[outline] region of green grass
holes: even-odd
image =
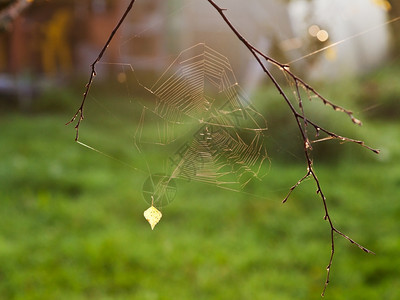
[[[145,176],[119,162],[74,143],[74,129],[63,125],[70,115],[53,112],[21,115],[11,112],[0,116],[0,299],[320,299],[330,253],[329,225],[323,221],[323,205],[315,193],[315,185],[310,179],[299,187],[284,206],[281,202],[289,187],[304,175],[305,169],[301,157],[285,163],[279,154],[277,159],[271,151],[271,169],[263,181],[249,184],[250,191],[263,197],[228,191],[192,182],[178,182],[178,193],[173,203],[163,209],[163,217],[153,232],[143,217],[143,211],[149,207],[142,198],[141,189]],[[399,124],[373,120],[359,134],[371,144],[384,150],[381,156],[373,155],[355,145],[342,145],[344,153],[322,163],[316,157],[315,166],[327,197],[331,215],[337,227],[363,245],[376,252],[376,256],[366,254],[342,238],[336,237],[336,252],[326,299],[400,299],[400,201],[400,155]],[[140,164],[140,158],[135,157],[132,143],[129,119],[107,120],[89,112],[81,131],[82,140],[130,165]],[[279,144],[279,135],[270,135]],[[156,159],[156,151],[149,159]]]

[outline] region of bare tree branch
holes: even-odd
[[[22,13],[25,9],[31,5],[33,1],[21,0],[17,0],[15,1],[11,1],[11,2],[8,6],[1,10],[0,11],[0,26],[2,26],[7,27],[8,23],[10,23]]]
[[[79,116],[77,123],[75,127],[76,131],[75,141],[78,141],[79,137],[79,127],[81,122],[84,118],[84,105],[88,94],[95,76],[96,76],[95,65],[100,61],[115,35],[129,13],[133,6],[135,0],[131,0],[129,4],[121,18],[118,23],[112,31],[109,37],[104,46],[95,60],[91,65],[91,71],[89,79],[86,85],[86,87],[80,107],[70,121],[65,124],[68,125],[75,121],[75,119]]]
[[[207,0],[216,10],[231,30],[253,55],[260,66],[272,82],[289,107],[295,119],[303,140],[304,151],[307,167],[307,172],[296,184],[291,187],[289,192],[283,201],[285,203],[295,188],[301,184],[305,179],[311,176],[317,187],[317,193],[321,198],[325,212],[324,219],[328,221],[330,227],[331,245],[331,253],[327,269],[327,274],[324,287],[321,295],[324,296],[327,287],[330,279],[330,272],[335,251],[334,233],[338,234],[367,253],[375,254],[374,253],[344,234],[335,227],[329,213],[326,198],[322,190],[320,182],[313,167],[313,163],[310,152],[312,151],[311,143],[308,137],[307,128],[307,124],[311,124],[315,129],[317,134],[321,131],[328,135],[330,138],[356,143],[378,154],[379,150],[366,146],[364,142],[340,136],[335,133],[322,128],[317,124],[311,121],[305,116],[302,104],[302,99],[299,89],[300,85],[313,94],[325,104],[331,107],[336,111],[343,112],[349,116],[353,123],[361,126],[361,121],[355,118],[352,112],[331,102],[325,98],[309,85],[290,71],[289,65],[280,63],[266,55],[256,48],[242,36],[230,21],[225,14],[225,9],[221,8],[212,0]],[[295,82],[296,90],[296,96],[301,112],[297,111],[281,87],[261,59],[278,67]]]

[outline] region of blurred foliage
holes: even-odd
[[[50,89],[45,89],[35,100],[32,104],[31,111],[37,113],[42,112],[51,113],[72,112],[78,108],[78,103],[81,99],[81,95],[75,91],[64,87],[54,87]]]
[[[386,119],[398,120],[400,109],[400,85],[398,81],[398,77],[400,73],[400,65],[390,65],[382,69],[367,76],[362,81],[356,102],[363,110],[365,115],[371,118]]]
[[[39,101],[35,102],[31,112],[23,114],[11,111],[1,113],[0,158],[0,299],[271,299],[320,299],[330,252],[329,226],[323,222],[323,210],[312,181],[304,182],[283,207],[281,201],[288,190],[306,171],[301,151],[302,144],[291,116],[275,91],[265,88],[256,97],[256,106],[265,113],[269,124],[267,143],[272,161],[268,176],[262,183],[252,182],[249,187],[252,193],[263,194],[264,200],[246,194],[230,192],[192,182],[179,182],[177,199],[163,210],[163,218],[153,232],[142,215],[147,206],[141,195],[142,180],[137,173],[115,161],[74,143],[74,128],[63,126],[76,108],[81,96],[67,89],[48,90]],[[366,118],[374,109],[363,112],[366,103],[353,102],[368,83],[380,78],[392,78],[398,71],[394,68],[384,68],[359,84],[355,81],[337,83],[324,92],[328,98],[355,110],[364,123],[363,127],[357,127],[345,116],[313,102],[305,108],[328,126],[382,148],[382,154],[378,156],[351,144],[341,145],[333,141],[325,148],[316,148],[315,167],[325,191],[333,220],[338,228],[362,244],[376,252],[377,256],[367,255],[340,237],[336,238],[336,254],[326,299],[400,299],[400,240],[399,235],[400,197],[400,142],[399,138],[400,126],[396,119],[382,117]],[[84,139],[96,140],[103,146],[102,150],[125,162],[132,163],[132,141],[118,139],[119,132],[124,131],[132,116],[121,105],[119,118],[106,119],[95,110],[90,110],[82,126]],[[385,100],[387,90],[382,88],[380,96]],[[115,105],[118,99],[110,99],[110,105]]]
[[[393,47],[392,54],[394,57],[398,57],[398,54],[400,50],[400,38],[398,33],[400,29],[400,22],[398,21],[393,23],[392,24],[390,28],[391,28],[393,43]],[[400,15],[400,2],[396,0],[389,0],[389,1],[391,8],[389,11],[389,16],[391,19],[398,18]]]

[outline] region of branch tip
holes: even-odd
[[[85,86],[85,90],[80,107],[76,113],[70,121],[65,125],[68,125],[75,121],[76,117],[80,114],[80,117],[75,127],[76,131],[76,136],[75,141],[78,141],[79,133],[79,127],[81,122],[84,118],[83,114],[83,110],[88,93],[93,82],[94,77],[97,75],[95,69],[96,64],[100,61],[111,42],[116,33],[124,21],[126,17],[132,8],[135,0],[130,0],[130,1],[122,16],[117,24],[112,31],[103,47],[97,57],[94,61],[90,66],[91,68],[91,72],[88,81]]]
[[[352,116],[351,115],[352,122],[357,125],[362,126],[362,122],[358,119]]]

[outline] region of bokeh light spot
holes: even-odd
[[[125,83],[127,79],[126,74],[122,72],[117,75],[117,79],[119,83]]]
[[[324,30],[319,30],[316,36],[319,41],[324,42],[328,40],[329,36],[328,32]]]
[[[318,32],[320,31],[320,27],[319,26],[314,24],[315,25],[311,25],[308,29],[308,32],[311,36],[316,37]]]

